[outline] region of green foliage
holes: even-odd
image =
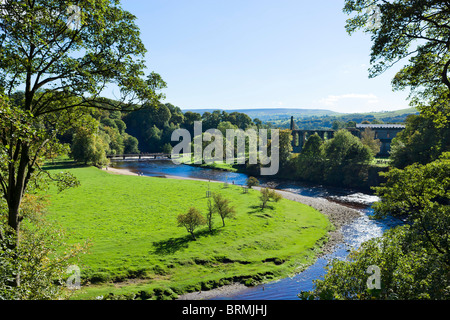
[[[106,151],[109,150],[108,142],[98,134],[94,134],[90,132],[84,128],[79,128],[74,135],[72,145],[71,151],[71,155],[75,161],[83,162],[84,164],[88,164],[98,166],[103,166],[108,164],[108,160],[106,157]]]
[[[291,130],[280,130],[279,135],[279,153],[280,169],[282,170],[286,168],[287,168],[293,149],[292,144],[292,139],[293,139]]]
[[[238,127],[237,126],[232,124],[232,123],[228,121],[224,121],[219,123],[216,129],[220,131],[225,138],[227,133],[226,131],[227,129],[234,130],[238,129]]]
[[[409,226],[402,226],[388,231],[381,237],[363,243],[358,250],[352,250],[347,260],[334,260],[326,267],[327,272],[323,279],[314,281],[315,287],[312,292],[303,292],[298,296],[303,299],[336,300],[406,300],[435,299],[442,300],[450,298],[448,272],[448,268],[439,256],[424,249],[423,244],[414,237],[414,233]],[[367,273],[369,266],[377,266],[380,270],[381,289],[369,289],[367,282],[371,275]]]
[[[230,200],[225,198],[222,194],[218,193],[213,193],[214,207],[214,209],[222,219],[223,227],[225,227],[225,219],[228,218],[233,218],[235,215],[236,211],[234,207],[230,206]]]
[[[301,153],[303,157],[317,158],[321,157],[321,148],[323,144],[323,141],[317,133],[315,133],[308,138],[303,148]]]
[[[323,141],[316,133],[308,138],[300,154],[292,160],[293,164],[293,171],[296,177],[304,181],[317,182],[324,181],[324,162],[322,149]]]
[[[215,212],[215,209],[210,197],[209,196],[207,204],[206,219],[206,223],[210,232],[214,231],[213,230],[214,222],[213,216]]]
[[[246,185],[250,188],[252,188],[254,186],[259,186],[260,184],[257,178],[250,176],[246,181]]]
[[[323,280],[315,281],[315,289],[311,292],[303,292],[300,297],[306,299],[450,299],[450,282],[448,275],[450,263],[450,153],[442,155],[440,159],[425,165],[414,164],[402,170],[394,168],[384,175],[387,182],[376,188],[376,194],[382,199],[373,206],[378,218],[389,215],[405,217],[408,224],[390,230],[381,237],[364,243],[358,250],[352,251],[347,262],[335,260],[327,267],[327,273]],[[381,289],[368,289],[367,282],[369,276],[366,272],[369,266],[377,266],[381,271]]]
[[[191,234],[194,240],[196,240],[196,238],[194,232],[199,226],[206,224],[206,220],[205,219],[196,208],[192,207],[191,207],[187,213],[178,215],[177,219],[179,227],[185,227],[187,231]]]
[[[372,152],[372,155],[375,156],[380,152],[381,142],[379,139],[375,139],[375,133],[372,129],[368,128],[366,128],[361,134],[361,140],[362,144],[369,147]]]
[[[111,293],[118,294],[136,293],[144,290],[150,293],[157,288],[169,288],[178,293],[201,289],[201,283],[225,283],[252,278],[259,282],[269,279],[277,279],[290,274],[300,265],[308,265],[312,263],[331,225],[326,217],[318,211],[297,202],[282,199],[271,211],[271,217],[260,215],[258,191],[250,189],[248,194],[243,194],[241,187],[231,185],[226,190],[219,184],[198,181],[178,180],[109,174],[96,168],[81,167],[68,170],[81,181],[80,187],[71,189],[59,194],[55,187],[50,190],[49,222],[59,222],[68,233],[70,243],[77,243],[85,239],[92,239],[89,254],[81,256],[80,264],[83,283],[88,282],[96,275],[108,282],[82,287],[75,298],[93,298]],[[211,234],[206,226],[195,231],[196,241],[191,241],[191,235],[183,228],[177,227],[176,220],[178,214],[188,212],[190,207],[195,207],[205,215],[208,209],[205,194],[208,189],[213,193],[220,193],[235,206],[236,219],[227,220],[225,228],[215,228]],[[283,264],[262,261],[277,257]],[[62,169],[49,167],[52,175]],[[220,217],[214,213],[214,220]]]
[[[381,200],[374,205],[377,218],[389,215],[406,217],[408,224],[388,231],[381,237],[364,243],[359,250],[350,253],[350,261],[333,260],[324,279],[315,282],[314,292],[304,292],[299,296],[304,299],[449,299],[450,235],[450,153],[439,154],[448,150],[449,100],[450,82],[448,76],[450,61],[448,46],[449,7],[447,1],[392,1],[346,0],[344,11],[348,13],[356,12],[356,16],[348,20],[347,31],[353,34],[358,28],[372,34],[371,76],[377,76],[397,62],[410,56],[409,63],[398,72],[393,81],[394,90],[410,87],[412,104],[418,107],[421,112],[420,116],[408,118],[407,128],[393,140],[391,157],[395,166],[403,169],[393,168],[383,175],[387,181],[374,189]],[[368,289],[366,269],[372,265],[378,266],[381,271],[381,290]],[[377,7],[379,18],[367,11]],[[373,26],[374,19],[378,18],[379,26]]]
[[[57,140],[58,136],[63,135],[73,126],[82,127],[80,123],[88,113],[87,108],[95,108],[130,111],[145,103],[155,105],[164,95],[156,92],[166,86],[159,75],[153,72],[145,78],[144,58],[146,51],[133,15],[121,8],[119,1],[78,1],[77,5],[81,11],[79,28],[70,28],[67,24],[69,3],[53,0],[30,1],[5,1],[0,18],[0,65],[1,111],[2,115],[0,125],[1,142],[0,187],[8,208],[8,224],[20,237],[20,205],[30,186],[42,172],[40,165],[46,154],[53,157],[58,154],[66,153],[67,149]],[[99,98],[105,87],[112,83],[116,84],[121,94],[120,102]],[[87,139],[94,155],[101,154],[99,141],[92,142]],[[12,105],[4,105],[3,93],[7,93]],[[19,286],[20,273],[18,270],[16,281]]]
[[[372,150],[362,143],[360,139],[353,135],[348,131],[344,129],[338,131],[332,139],[324,141],[316,134],[309,137],[304,146],[301,153],[292,160],[292,170],[299,179],[312,182],[326,183],[330,185],[359,187],[363,187],[367,184],[369,164],[373,158]]]
[[[356,136],[352,135],[349,131],[345,130],[339,130],[334,136],[334,138],[326,141],[323,146],[324,150],[324,154],[327,159],[330,163],[332,167],[336,167],[348,164],[353,164],[364,163],[372,160],[371,150],[367,147],[363,145],[361,141]]]
[[[171,136],[173,131],[179,128],[184,120],[184,117],[180,109],[170,104],[160,104],[156,106],[145,105],[143,109],[135,112],[129,113],[122,118],[127,128],[127,133],[137,138],[139,142],[139,149],[143,152],[161,152],[164,145],[171,144]]]
[[[275,202],[279,202],[282,198],[282,196],[275,191],[275,190],[267,188],[262,188],[260,191],[260,199],[261,203],[260,205],[261,209],[266,209],[264,208],[268,207],[268,202],[271,200]]]
[[[448,127],[437,127],[433,121],[423,115],[412,115],[407,118],[406,124],[406,128],[397,135],[392,141],[390,158],[394,167],[403,168],[414,163],[426,164],[437,159],[442,152],[450,151],[450,131]]]
[[[176,107],[169,103],[153,106],[146,106],[141,110],[126,115],[123,119],[126,124],[128,133],[138,139],[140,148],[144,152],[162,152],[165,147],[167,150],[167,145],[172,145],[171,136],[174,130],[181,128],[186,129],[193,135],[194,121],[202,121],[202,127],[204,132],[210,129],[217,129],[222,132],[223,136],[226,137],[226,129],[240,129],[244,130],[255,125],[250,118],[244,114],[236,112],[229,114],[227,112],[215,111],[213,113],[205,112],[203,115],[190,111],[183,113],[179,107]]]
[[[372,67],[370,71],[371,78],[379,75],[399,61],[409,58],[409,64],[403,66],[393,79],[393,89],[400,90],[410,87],[410,96],[412,105],[417,106],[420,111],[439,126],[448,126],[450,112],[448,103],[450,86],[449,76],[450,56],[448,48],[448,26],[450,22],[450,13],[447,1],[438,0],[426,1],[406,1],[398,0],[392,1],[374,0],[347,0],[343,11],[349,14],[356,13],[347,23],[346,29],[351,34],[360,29],[372,35],[373,44],[371,54]],[[370,7],[380,9],[378,18],[367,12]],[[374,20],[378,20],[380,26],[374,26]]]
[[[377,193],[383,197],[381,202],[375,203],[375,209],[380,215],[385,216],[388,214],[401,216],[419,214],[427,207],[433,204],[445,204],[444,200],[449,198],[450,182],[450,168],[449,153],[440,156],[442,157],[438,160],[430,163],[426,165],[414,164],[402,169],[392,168],[389,172],[381,174],[386,178],[386,182],[380,186],[374,188]]]
[[[140,152],[138,148],[138,146],[139,142],[138,142],[137,138],[125,133],[124,136],[124,153],[127,154],[139,154]]]
[[[171,144],[170,143],[166,143],[162,148],[162,152],[166,154],[170,154],[172,153],[172,149],[173,149]]]
[[[52,300],[68,298],[69,292],[65,287],[66,271],[69,265],[78,263],[76,258],[87,251],[88,244],[78,245],[71,245],[67,243],[68,236],[61,226],[47,221],[45,212],[46,202],[42,197],[27,195],[22,203],[21,209],[26,221],[22,225],[20,237],[20,247],[14,246],[16,236],[13,230],[0,237],[0,300]],[[1,207],[1,228],[8,230],[9,226],[4,223],[7,217],[6,208]],[[15,286],[15,279],[17,275],[17,270],[20,270],[20,286]]]
[[[41,169],[42,160],[48,155],[53,157],[67,153],[67,147],[58,141],[58,135],[64,133],[72,127],[76,126],[85,121],[84,112],[81,108],[75,108],[69,112],[63,109],[57,112],[36,117],[31,112],[23,110],[23,93],[17,93],[12,100],[0,95],[0,175],[0,191],[7,204],[9,214],[8,225],[17,231],[21,220],[19,209],[23,196],[28,192],[37,188],[45,180],[47,184],[51,180],[57,182],[61,188],[76,185],[71,176],[62,174],[57,176],[44,175]]]

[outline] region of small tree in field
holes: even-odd
[[[380,152],[381,145],[381,141],[380,140],[375,138],[375,131],[369,128],[366,128],[364,132],[362,132],[361,137],[361,142],[365,145],[369,147],[372,152],[372,155],[375,156]]]
[[[279,202],[281,199],[283,197],[274,190],[267,188],[265,188],[260,191],[261,193],[260,197],[261,203],[261,208],[264,209],[267,207],[267,203],[271,200],[275,202]]]
[[[254,186],[259,186],[259,182],[257,178],[253,177],[249,177],[246,181],[247,186],[250,188],[252,188]]]
[[[235,213],[235,208],[230,206],[230,202],[229,200],[224,198],[221,194],[214,193],[213,196],[214,203],[214,207],[215,211],[219,214],[221,218],[223,223],[223,227],[225,227],[225,218],[230,218],[234,217]]]
[[[194,233],[195,229],[202,225],[206,223],[205,219],[199,212],[196,208],[191,207],[188,212],[189,213],[178,215],[177,219],[179,228],[180,227],[185,227],[187,231],[191,234],[194,240],[196,240],[195,234]]]
[[[213,228],[213,215],[215,211],[215,209],[213,204],[210,197],[208,200],[206,218],[206,223],[208,227],[210,232],[212,232]]]

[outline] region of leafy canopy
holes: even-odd
[[[408,59],[407,63],[396,75],[392,82],[394,90],[402,90],[409,87],[410,91],[411,104],[418,107],[423,114],[433,119],[442,126],[448,123],[450,111],[448,102],[450,91],[449,69],[450,65],[450,1],[436,0],[412,0],[408,1],[400,0],[389,1],[381,0],[346,0],[344,12],[349,14],[357,13],[347,21],[346,29],[350,35],[359,29],[371,35],[373,45],[371,51],[371,62],[370,77],[376,77],[397,63]]]

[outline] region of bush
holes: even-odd
[[[182,214],[178,215],[177,219],[179,227],[185,227],[187,231],[191,234],[194,240],[196,240],[195,234],[194,233],[195,229],[202,225],[206,224],[206,220],[205,219],[199,212],[196,208],[192,207],[191,207],[188,212],[187,214]]]
[[[249,177],[246,181],[246,185],[250,188],[252,188],[254,186],[259,186],[260,184],[257,178],[250,176],[252,177]]]
[[[282,196],[274,190],[272,189],[267,188],[263,188],[260,192],[261,192],[260,198],[261,202],[261,208],[264,209],[267,207],[267,203],[271,200],[275,202],[279,202],[282,198]]]
[[[214,204],[214,208],[221,218],[223,223],[223,227],[225,227],[225,218],[230,218],[234,216],[235,212],[235,208],[230,206],[230,202],[229,200],[224,198],[221,194],[214,193],[213,196]]]
[[[6,231],[0,233],[0,300],[53,300],[65,298],[68,292],[64,289],[68,276],[67,271],[71,261],[79,254],[85,251],[86,247],[78,245],[70,246],[65,243],[65,233],[59,226],[49,222],[44,218],[45,202],[37,196],[26,194],[21,207],[21,212],[24,219],[21,230],[19,247],[11,249],[16,240],[16,234],[0,221],[0,231]],[[5,216],[5,209],[0,205],[0,217]],[[16,286],[17,280],[16,275],[19,271],[20,284]]]

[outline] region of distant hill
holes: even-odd
[[[368,116],[372,116],[377,119],[380,120],[386,119],[390,118],[403,117],[406,115],[413,114],[417,114],[418,110],[415,108],[407,108],[409,109],[404,109],[393,111],[372,112],[364,113],[344,114],[343,117],[349,117]]]
[[[234,110],[224,109],[184,109],[181,111],[185,112],[189,111],[198,113],[202,114],[206,112],[210,112],[211,113],[216,110],[225,111],[228,113],[237,112],[246,114],[253,119],[256,118],[260,119],[262,121],[276,121],[281,120],[288,119],[292,116],[299,118],[317,117],[330,116],[334,115],[336,116],[341,114],[330,110],[314,109],[307,109],[285,108],[261,108],[259,109],[238,109]]]
[[[365,121],[371,121],[375,119],[380,120],[386,123],[397,123],[404,122],[408,115],[418,113],[417,109],[411,108],[393,111],[372,112],[362,113],[355,113],[351,114],[347,113],[341,113],[329,110],[315,109],[285,108],[260,108],[256,109],[238,109],[234,110],[226,109],[184,109],[181,111],[185,112],[190,111],[202,114],[206,112],[212,112],[217,110],[229,113],[235,112],[244,113],[253,119],[257,118],[264,122],[272,122],[278,125],[288,123],[292,115],[295,119],[320,119],[329,118],[326,120],[355,121],[358,123]]]
[[[359,123],[366,121],[370,123],[376,122],[399,124],[404,123],[407,117],[412,114],[418,114],[418,110],[414,108],[408,108],[410,109],[405,109],[393,111],[379,112],[359,113],[347,114],[327,115],[319,117],[312,116],[312,117],[294,117],[296,126],[299,129],[327,129],[332,128],[334,122],[341,122],[344,126],[346,122],[352,121]],[[270,121],[276,126],[282,128],[290,128],[290,119],[285,118],[277,121]]]

